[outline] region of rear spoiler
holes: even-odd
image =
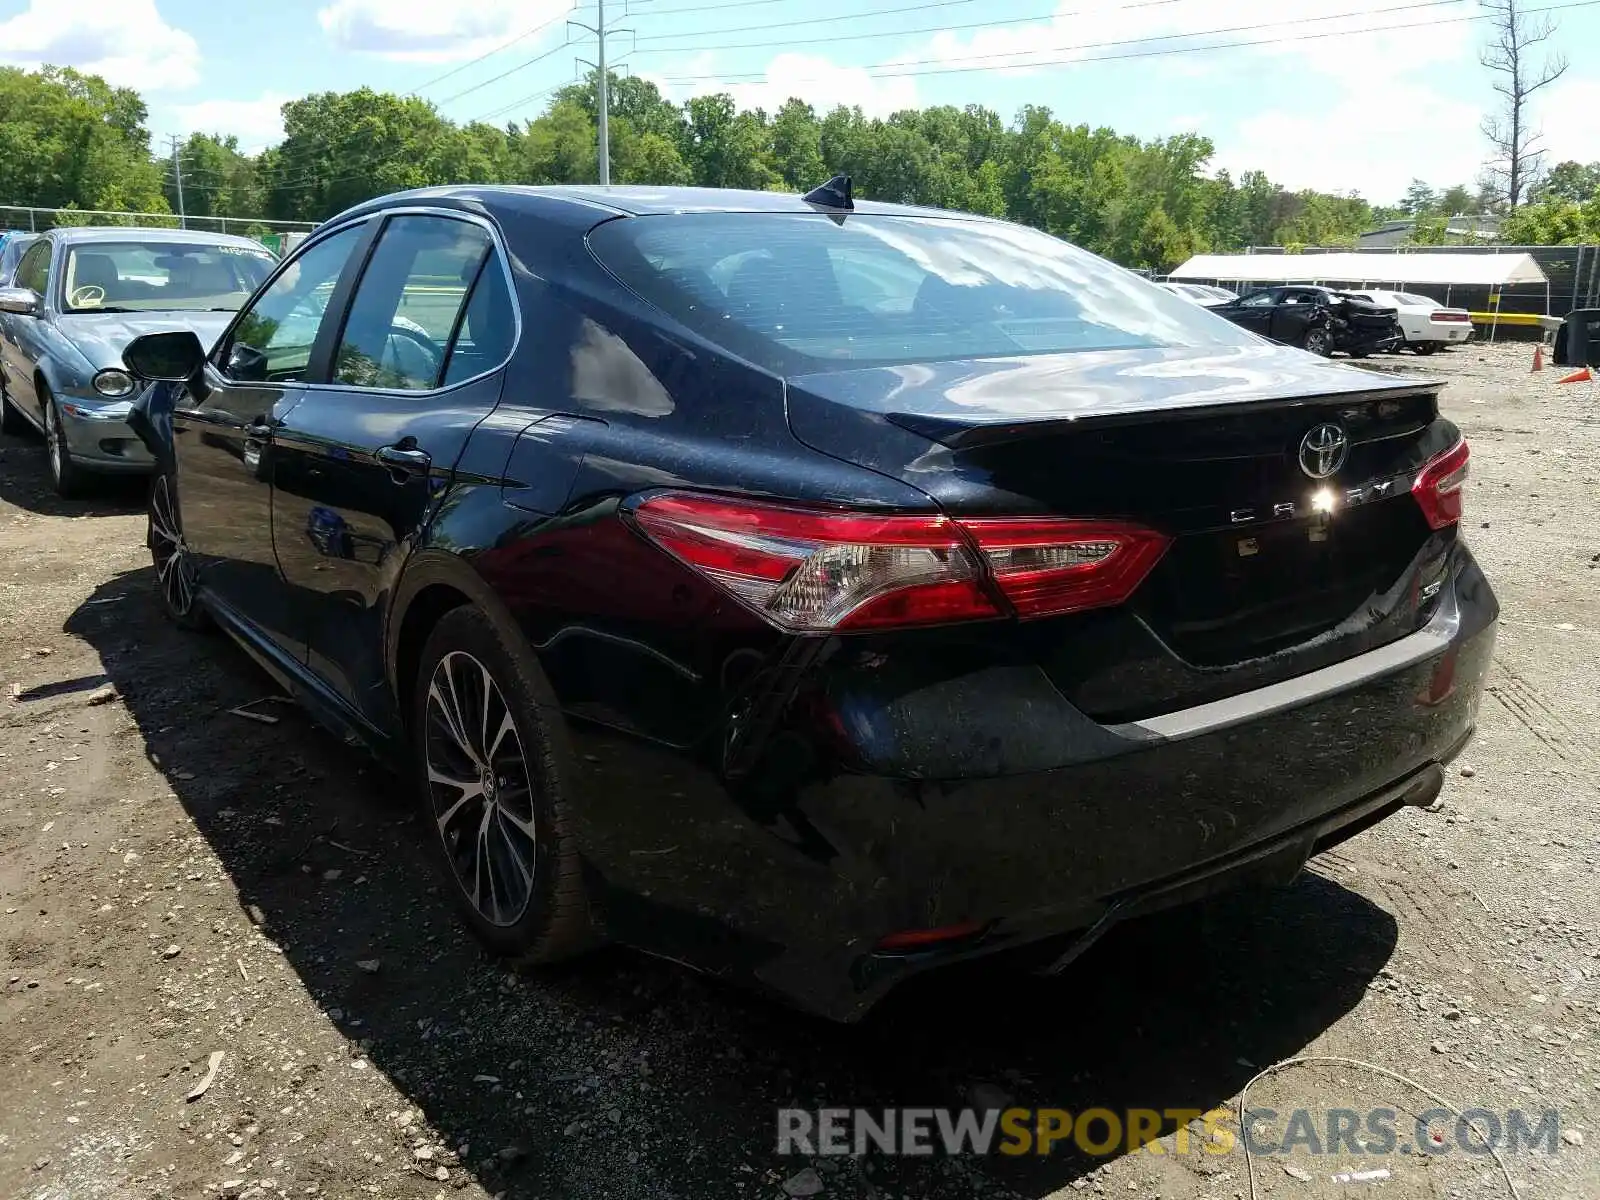
[[[1018,421],[981,421],[961,417],[898,413],[884,414],[890,423],[951,449],[962,450],[999,445],[1017,441],[1065,435],[1084,430],[1143,424],[1159,420],[1202,420],[1234,416],[1244,412],[1266,412],[1301,408],[1310,410],[1355,406],[1378,400],[1402,400],[1426,396],[1436,398],[1445,381],[1410,378],[1360,391],[1320,395],[1232,401],[1220,404],[1170,404],[1157,409],[1103,409],[1080,415],[1054,415]]]

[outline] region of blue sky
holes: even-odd
[[[1472,0],[992,0],[607,0],[607,24],[633,31],[612,36],[609,52],[677,98],[718,89],[771,109],[795,94],[820,107],[852,102],[879,116],[909,105],[983,103],[1008,118],[1024,103],[1048,104],[1061,117],[1146,136],[1201,131],[1216,143],[1215,167],[1263,169],[1286,186],[1357,192],[1378,202],[1392,201],[1416,175],[1438,186],[1474,180],[1486,151],[1478,129],[1491,94],[1477,55],[1487,31]],[[548,90],[571,80],[594,50],[592,37],[567,27],[567,17],[594,24],[595,0],[482,0],[0,0],[0,61],[32,66],[44,60],[94,71],[144,92],[157,136],[194,131],[236,133],[251,150],[281,137],[277,106],[298,94],[362,86],[423,95],[453,119],[509,120],[538,115]],[[1579,48],[1600,46],[1600,0],[1525,0],[1560,24],[1550,46],[1574,60],[1565,77],[1545,92],[1537,112],[1552,161],[1600,159],[1600,69]]]

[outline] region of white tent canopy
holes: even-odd
[[[1547,277],[1533,257],[1525,253],[1484,254],[1354,253],[1196,255],[1170,274],[1174,280],[1210,280],[1253,283],[1298,283],[1424,284],[1455,286],[1506,286],[1519,283],[1548,284]]]

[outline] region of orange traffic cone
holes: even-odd
[[[1590,381],[1594,378],[1591,369],[1586,366],[1560,379],[1558,382],[1563,384]]]
[[[1543,346],[1541,341],[1536,347],[1531,372],[1536,373],[1542,371],[1545,365],[1543,355]]]

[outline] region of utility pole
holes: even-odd
[[[608,29],[605,18],[605,0],[595,0],[597,11],[596,25],[592,26],[574,20],[568,23],[594,35],[597,43],[597,59],[592,65],[597,73],[596,97],[598,144],[598,177],[600,185],[610,185],[609,116],[609,69],[605,42],[609,33],[633,33],[630,29]]]
[[[172,155],[178,205],[178,213],[180,220],[180,228],[187,229],[183,189],[181,150],[180,139],[174,134],[170,139],[172,147]]]
[[[605,0],[597,0],[597,53],[598,75],[597,98],[598,158],[599,183],[603,186],[610,184],[608,111],[609,107],[608,74],[606,52]]]

